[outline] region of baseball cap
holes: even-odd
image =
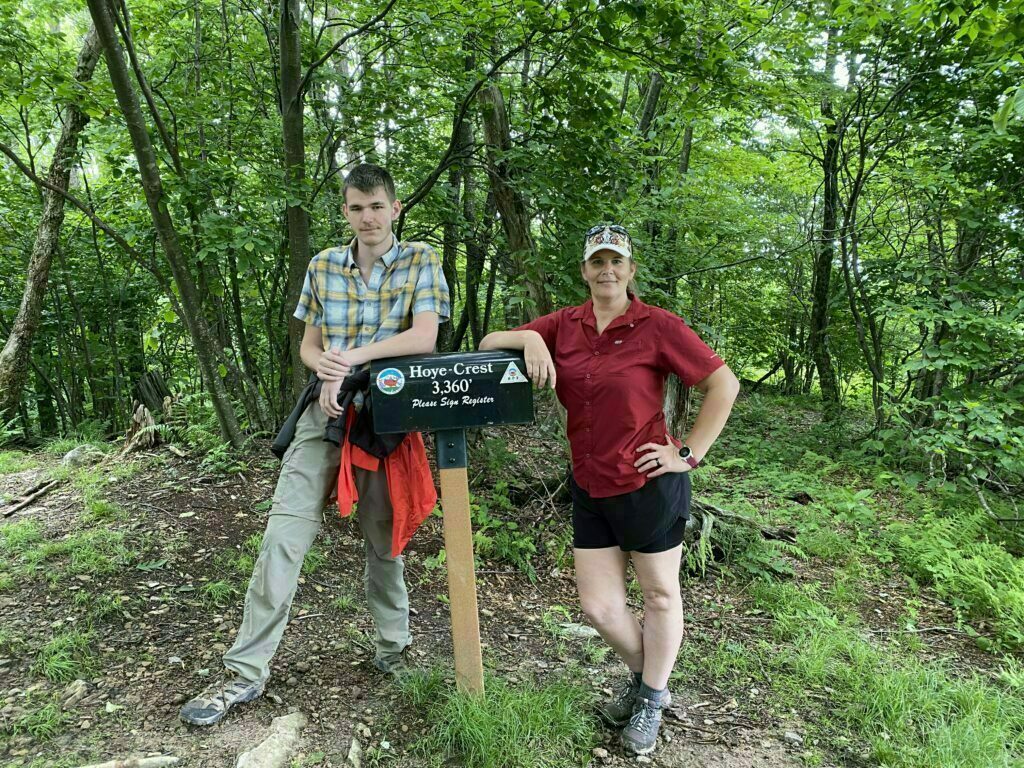
[[[610,250],[628,258],[632,259],[632,245],[630,236],[624,227],[614,224],[599,224],[586,231],[583,259],[585,262],[593,253],[603,250]]]

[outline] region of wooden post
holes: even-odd
[[[413,431],[434,431],[440,479],[456,681],[460,692],[483,696],[484,687],[467,470],[466,429],[507,424],[525,424],[533,421],[533,395],[522,352],[494,350],[480,352],[398,357],[373,361],[370,371],[374,429],[377,434],[398,434]]]
[[[457,456],[465,456],[465,433],[462,429],[437,433],[441,498],[449,589],[449,604],[451,617],[456,680],[458,688],[464,692],[483,695],[484,691],[482,656],[480,638],[467,470],[464,460],[460,462]]]

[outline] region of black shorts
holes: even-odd
[[[642,487],[629,493],[603,498],[593,498],[578,486],[570,473],[569,482],[573,503],[574,548],[593,549],[618,546],[621,550],[652,554],[672,549],[682,542],[690,505],[691,487],[688,473],[669,473],[649,481]]]

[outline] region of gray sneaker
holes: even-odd
[[[662,718],[661,710],[665,703],[637,696],[636,705],[628,724],[621,733],[621,744],[627,752],[638,755],[645,755],[654,751]]]
[[[220,721],[233,706],[254,700],[263,694],[264,683],[251,681],[237,676],[232,679],[226,678],[213,684],[201,694],[186,703],[179,712],[182,721],[196,725],[211,725]]]
[[[611,726],[622,727],[630,720],[633,714],[640,684],[631,673],[611,698],[597,705],[596,710],[600,717]],[[662,701],[663,708],[671,705],[671,694],[667,691]]]
[[[409,662],[408,655],[409,651],[408,646],[403,651],[398,654],[383,656],[378,655],[373,660],[373,664],[376,669],[385,674],[398,679],[405,677],[412,673],[413,669]]]

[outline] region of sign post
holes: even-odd
[[[371,396],[374,427],[378,434],[434,430],[440,480],[456,678],[459,689],[469,693],[482,694],[484,689],[467,471],[465,428],[533,422],[532,390],[521,354],[500,350],[496,351],[391,358],[377,361],[371,367]]]

